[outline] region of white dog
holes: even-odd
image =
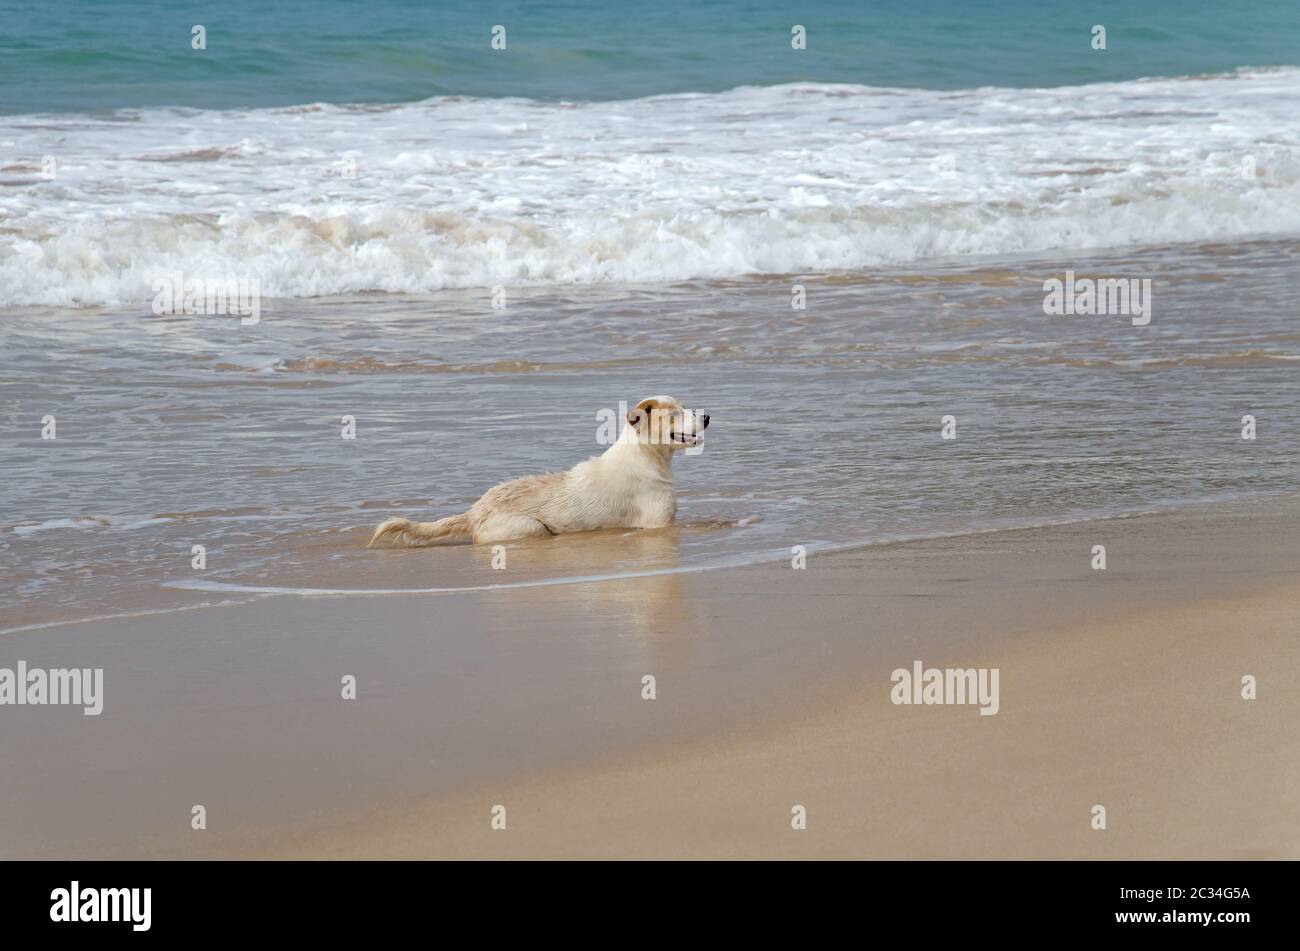
[[[618,440],[606,450],[565,472],[528,476],[504,482],[487,491],[467,512],[432,522],[413,522],[404,518],[391,518],[378,526],[368,545],[387,542],[409,547],[425,546],[441,539],[471,538],[477,544],[608,528],[659,528],[671,523],[676,513],[672,460],[673,451],[701,444],[710,416],[685,409],[679,401],[666,395],[644,399],[626,415],[627,424]]]

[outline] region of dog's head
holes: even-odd
[[[675,398],[668,396],[657,396],[644,399],[627,412],[627,422],[630,429],[636,432],[637,442],[647,445],[664,447],[669,450],[681,449],[700,446],[703,441],[703,432],[709,425],[710,416],[686,408]]]

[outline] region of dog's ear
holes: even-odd
[[[626,419],[629,425],[636,426],[644,419],[648,419],[651,412],[659,407],[659,402],[654,398],[647,398],[638,403],[637,406],[628,411]]]

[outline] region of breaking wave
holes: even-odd
[[[1281,68],[1207,77],[1137,81],[1055,89],[937,91],[803,84],[592,103],[448,97],[382,108],[318,104],[310,110],[129,110],[102,116],[13,116],[0,119],[0,134],[13,161],[0,167],[0,305],[97,306],[148,302],[154,278],[257,279],[266,298],[585,282],[653,283],[757,274],[799,274],[968,256],[1070,251],[1300,233],[1300,69]]]

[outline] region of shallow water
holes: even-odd
[[[540,288],[512,293],[504,310],[494,310],[486,290],[265,302],[260,324],[207,316],[152,317],[122,311],[11,310],[5,319],[0,507],[0,569],[8,585],[0,626],[155,609],[250,595],[241,588],[451,589],[643,571],[691,569],[762,558],[788,557],[793,545],[857,544],[1136,511],[1197,500],[1295,491],[1300,469],[1294,417],[1300,398],[1296,241],[1152,248],[1092,258],[971,262],[805,277],[807,310],[791,310],[792,276],[650,286]],[[518,474],[566,467],[600,449],[598,413],[661,391],[713,416],[703,452],[677,461],[681,527],[669,531],[551,539],[509,547],[505,571],[492,570],[490,550],[465,546],[396,552],[363,549],[370,527],[393,513],[428,519],[462,510],[492,483]],[[1042,282],[1068,269],[1085,274],[1153,279],[1153,317],[1147,327],[1123,317],[1045,315]],[[1258,439],[1240,437],[1245,413],[1258,419]],[[193,545],[206,547],[207,569],[190,568]],[[956,417],[957,439],[940,439],[944,415]],[[40,439],[45,414],[57,419],[57,439]],[[356,439],[341,438],[344,415],[356,419]]]

